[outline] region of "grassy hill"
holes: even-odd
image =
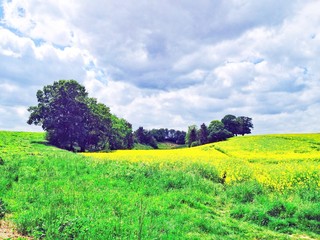
[[[0,132],[0,203],[0,218],[13,222],[20,233],[42,239],[304,239],[320,239],[320,134],[276,135],[236,137],[224,142],[206,145],[190,149],[117,151],[108,153],[75,154],[46,145],[43,133]]]

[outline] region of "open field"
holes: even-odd
[[[12,222],[20,233],[38,238],[49,239],[320,239],[320,134],[275,135],[236,137],[227,141],[202,146],[190,149],[117,151],[110,153],[97,153],[75,154],[46,145],[43,133],[30,133],[0,132],[0,157],[4,160],[0,165],[0,213],[4,213],[3,220]]]
[[[93,157],[97,159],[116,160],[125,160],[131,162],[142,162],[146,164],[155,164],[162,165],[167,163],[186,166],[190,163],[200,163],[214,166],[218,171],[221,178],[224,174],[226,183],[240,182],[250,180],[254,180],[267,187],[278,191],[294,189],[303,187],[308,188],[320,187],[320,134],[284,134],[280,135],[253,136],[237,137],[225,141],[198,147],[185,149],[153,151],[145,150],[134,150],[136,151],[124,150],[116,151],[112,153],[86,153],[83,155]]]

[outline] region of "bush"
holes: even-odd
[[[4,165],[4,161],[0,156],[0,165]]]

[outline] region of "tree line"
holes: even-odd
[[[212,121],[208,127],[203,123],[199,129],[194,125],[189,127],[187,132],[165,128],[146,130],[142,127],[133,132],[131,124],[126,120],[118,117],[110,112],[109,107],[88,96],[86,89],[75,80],[59,80],[50,85],[44,86],[42,90],[37,90],[37,94],[38,105],[27,108],[30,113],[27,123],[41,126],[46,133],[46,138],[50,144],[65,149],[73,151],[100,151],[120,149],[132,149],[135,143],[139,143],[152,146],[153,148],[157,148],[157,142],[169,142],[177,144],[187,144],[189,147],[224,140],[238,134],[250,134],[253,127],[251,118],[247,117],[236,117],[232,115],[226,115],[221,121],[217,120]]]
[[[221,120],[215,120],[211,121],[208,127],[203,123],[199,128],[195,125],[189,126],[185,139],[186,144],[190,147],[201,145],[214,142],[226,140],[228,138],[238,135],[250,134],[253,127],[252,118],[243,116],[236,117],[236,116],[229,114],[225,116]]]
[[[157,129],[147,130],[142,127],[139,127],[134,133],[134,141],[141,144],[148,145],[154,148],[158,148],[157,143],[162,142],[168,142],[181,145],[185,144],[185,140],[186,132],[178,130],[172,129],[163,128]]]

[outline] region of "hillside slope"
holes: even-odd
[[[0,156],[3,160],[0,166],[0,212],[4,220],[13,222],[20,233],[42,239],[186,239],[319,239],[320,217],[319,146],[319,135],[301,135],[297,136],[277,135],[241,137],[233,138],[228,141],[212,144],[190,149],[164,150],[146,150],[118,151],[106,154],[91,154],[87,157],[62,150],[46,145],[43,133],[0,132]]]

